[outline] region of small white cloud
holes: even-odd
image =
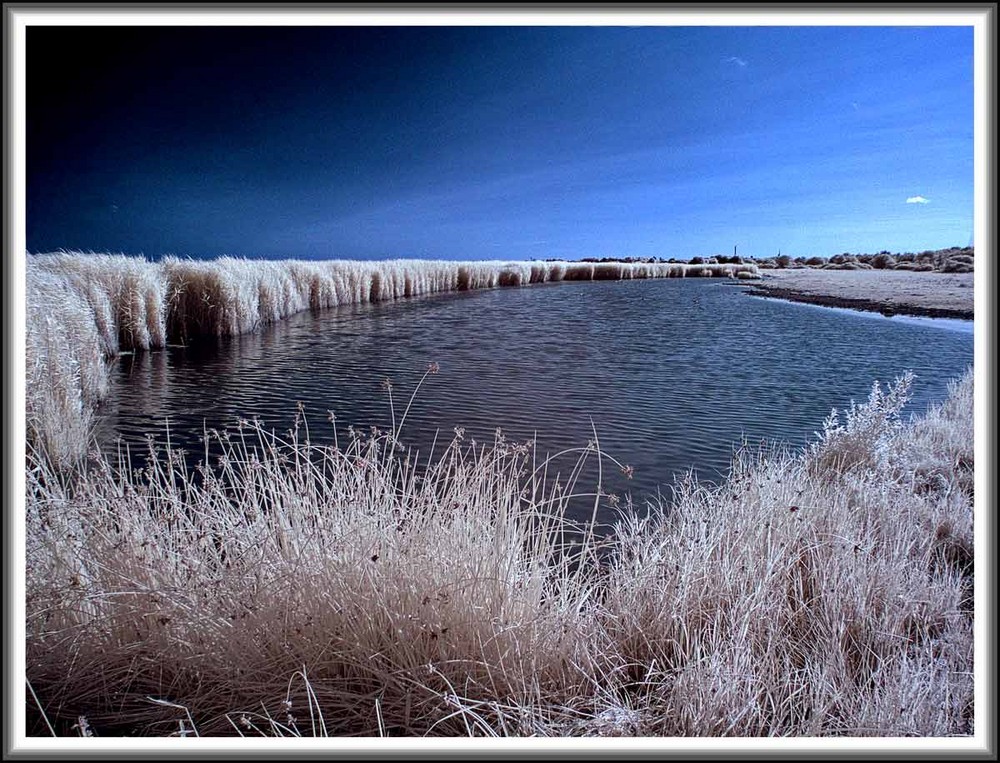
[[[851,102],[852,109],[855,111],[858,111],[860,107],[858,102]]]
[[[930,203],[930,200],[922,196],[919,195],[915,196],[909,197],[905,200],[907,204],[926,204]]]
[[[743,68],[747,67],[748,63],[746,60],[735,56],[732,56],[726,59],[726,63],[731,63]]]

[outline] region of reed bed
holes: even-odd
[[[445,292],[516,286],[558,281],[699,276],[727,277],[756,271],[756,265],[689,266],[682,264],[535,262],[460,262],[421,260],[353,261],[250,260],[228,257],[205,261],[169,257],[159,262],[119,255],[97,255],[70,252],[27,256],[27,304],[28,428],[32,439],[43,441],[50,457],[69,462],[84,456],[93,407],[108,386],[108,367],[96,358],[112,359],[122,351],[143,351],[165,347],[168,341],[185,342],[201,337],[223,337],[251,333],[303,310],[400,299]]]
[[[29,455],[27,506],[27,676],[32,692],[33,733],[280,736],[529,735],[765,736],[769,735],[942,736],[972,733],[972,370],[952,385],[949,398],[912,423],[899,418],[911,380],[903,378],[837,418],[829,418],[812,446],[800,452],[745,447],[735,454],[731,477],[718,487],[680,480],[672,507],[640,512],[625,504],[612,535],[601,538],[562,519],[566,500],[586,487],[555,478],[559,462],[538,457],[531,443],[496,442],[478,448],[457,437],[435,455],[400,450],[397,428],[322,445],[311,443],[304,419],[280,436],[252,422],[208,437],[222,457],[205,456],[193,471],[182,454],[156,451],[142,471],[95,452],[87,469],[58,469],[36,448]],[[570,456],[629,471],[590,444]],[[597,486],[595,502],[617,504]]]

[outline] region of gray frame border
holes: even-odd
[[[996,77],[996,3],[928,3],[897,4],[835,3],[777,4],[733,3],[568,3],[352,3],[133,3],[3,3],[4,202],[3,209],[4,356],[3,421],[10,422],[14,413],[9,368],[14,343],[23,339],[11,335],[14,299],[23,299],[23,285],[13,288],[12,259],[24,255],[13,251],[11,200],[15,191],[11,174],[12,142],[10,115],[13,107],[10,77],[13,66],[12,33],[14,12],[157,11],[189,15],[210,12],[280,13],[363,10],[372,12],[402,10],[432,14],[442,11],[485,10],[500,12],[565,11],[599,14],[633,10],[662,11],[672,15],[739,10],[825,14],[833,10],[860,13],[981,12],[985,20],[986,70]],[[10,580],[24,572],[13,568],[12,475],[15,464],[7,454],[3,462],[5,559],[3,633],[4,669],[3,759],[129,758],[141,751],[145,758],[170,759],[184,754],[179,750],[87,745],[88,749],[73,752],[14,749],[11,709],[13,666],[9,625],[13,617]],[[601,746],[587,751],[541,747],[504,750],[468,750],[435,740],[434,746],[414,743],[410,748],[374,748],[367,752],[336,748],[294,751],[266,746],[256,750],[195,747],[186,752],[229,759],[270,756],[277,752],[284,757],[310,758],[331,756],[385,758],[453,758],[462,757],[505,758],[528,752],[553,757],[597,757],[611,751]],[[994,597],[986,613],[987,666],[983,673],[987,706],[976,713],[980,719],[990,719],[996,712],[996,559],[993,553],[978,561],[977,582],[989,581]],[[996,213],[996,102],[995,89],[986,93],[985,125],[988,156],[975,158],[977,163],[985,162],[985,207],[988,213],[986,248],[978,242],[986,257],[995,257]],[[763,749],[745,750],[694,750],[680,746],[656,747],[652,741],[649,749],[614,749],[615,757],[640,758],[661,757],[725,759],[744,758],[786,758],[802,756],[802,750]],[[985,417],[980,419],[978,436],[985,439],[988,463],[995,463],[995,356],[976,359],[984,366],[988,389]],[[851,750],[811,751],[811,757],[830,759],[856,757],[859,753],[891,759],[938,758],[942,751]],[[995,282],[988,282],[988,294],[980,294],[978,322],[995,332],[996,298]],[[996,486],[992,473],[987,478],[987,494],[980,497],[988,540],[996,537],[996,519],[988,510],[995,506]],[[950,758],[997,760],[996,725],[986,729],[986,748],[977,752],[954,752]],[[3,452],[10,455],[12,430],[4,425]]]

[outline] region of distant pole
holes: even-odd
[[[734,257],[736,256],[737,252],[737,245],[734,245]]]

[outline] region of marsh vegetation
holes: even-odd
[[[429,291],[532,283],[532,264],[462,276],[461,266],[377,272],[350,279],[346,266],[327,281],[311,270],[295,287],[298,264],[145,262],[122,258],[70,258],[29,261],[28,459],[26,504],[28,733],[287,736],[361,735],[938,736],[970,734],[972,729],[973,420],[971,370],[951,385],[948,398],[912,421],[902,415],[914,381],[906,375],[828,420],[806,449],[746,444],[735,453],[729,477],[717,485],[681,478],[668,505],[638,507],[578,478],[586,464],[598,465],[598,475],[628,475],[629,467],[604,451],[598,439],[555,457],[499,433],[491,444],[473,444],[460,433],[433,453],[416,454],[403,445],[412,390],[397,390],[390,426],[383,431],[342,430],[330,441],[318,442],[303,415],[283,434],[250,419],[209,435],[204,458],[195,466],[179,451],[153,444],[143,466],[95,447],[88,430],[89,407],[107,393],[105,359],[120,351],[156,347],[188,334],[247,332],[326,299],[391,299]],[[583,499],[618,518],[607,534],[567,515],[567,502]],[[432,365],[419,384],[438,381]]]

